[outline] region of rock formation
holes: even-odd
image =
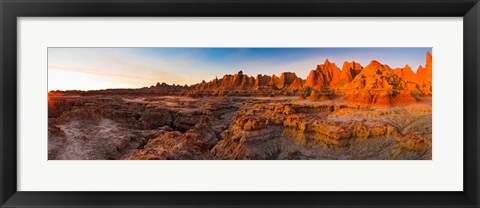
[[[310,87],[316,90],[319,90],[327,88],[333,89],[336,88],[340,81],[341,73],[340,69],[334,64],[336,63],[332,63],[327,59],[326,59],[324,64],[317,65],[317,68],[314,70],[312,70],[307,78],[304,86],[306,87]]]
[[[288,89],[293,82],[298,78],[295,73],[289,72],[284,72],[284,74],[283,72],[277,81],[276,79],[275,86],[279,89]]]
[[[429,102],[422,102],[407,108],[378,108],[374,107],[362,108],[346,103],[336,103],[329,100],[323,90],[313,90],[306,101],[302,93],[298,101],[289,97],[270,98],[240,97],[206,97],[192,98],[184,96],[107,95],[72,95],[68,93],[50,93],[49,102],[48,143],[48,158],[52,160],[73,159],[130,159],[134,160],[161,159],[223,159],[259,159],[263,160],[284,159],[329,159],[431,159],[432,140],[431,135],[431,97]],[[365,73],[372,71],[399,78],[385,66],[374,63],[376,70],[372,70],[373,65],[365,68]],[[390,85],[389,80],[380,76],[375,82],[386,82]],[[373,83],[368,90],[384,84]],[[383,102],[391,102],[389,97]],[[354,80],[361,77],[361,72]]]
[[[405,70],[407,74],[410,69],[407,64],[404,70],[393,70],[388,65],[383,65],[377,61],[374,60],[363,69],[347,87],[346,93],[350,102],[354,104],[364,104],[380,106],[389,106],[397,104],[403,104],[415,102],[416,98],[411,95],[406,86],[407,84],[405,80],[400,76],[397,73],[404,75]]]
[[[191,97],[214,96],[264,96],[262,97],[281,95],[297,96],[301,95],[309,100],[316,101],[321,101],[343,96],[351,103],[357,105],[364,105],[387,106],[408,104],[416,101],[418,96],[432,96],[432,55],[427,51],[425,67],[419,66],[415,73],[408,64],[401,68],[392,69],[388,66],[373,60],[364,68],[357,62],[344,62],[341,71],[335,64],[326,59],[324,63],[316,66],[305,79],[300,78],[293,72],[283,72],[278,76],[274,74],[271,76],[259,74],[255,77],[247,75],[240,71],[238,73],[225,75],[221,78],[201,82],[191,86],[169,85],[165,83],[158,83],[154,86],[133,90],[116,89],[80,92],[74,92],[84,95],[134,94],[151,95],[187,95]]]
[[[419,89],[424,92],[426,93],[424,94],[431,96],[432,94],[432,57],[431,55],[428,51],[426,54],[426,61],[425,68],[421,66],[418,67],[416,75],[417,77],[416,83],[419,85]]]
[[[351,82],[361,71],[363,68],[359,63],[353,62],[355,61],[349,62],[345,61],[343,65],[341,73],[339,82],[337,87],[341,88],[345,86],[345,84],[347,84]]]
[[[392,71],[398,76],[404,80],[402,81],[411,82],[417,82],[418,80],[416,74],[412,71],[411,67],[407,64],[402,68],[397,68]]]
[[[226,75],[220,79],[215,78],[214,80],[207,82],[203,81],[195,86],[195,93],[221,92],[220,95],[262,95],[266,96],[279,95],[292,95],[297,96],[301,95],[309,100],[316,101],[327,100],[333,98],[332,94],[345,95],[347,99],[353,104],[358,105],[364,105],[387,106],[408,104],[416,101],[415,96],[432,96],[432,83],[431,79],[432,71],[432,55],[427,51],[425,67],[419,66],[415,73],[408,64],[401,68],[391,69],[389,66],[373,60],[364,68],[358,63],[354,61],[350,62],[344,61],[341,71],[335,64],[326,59],[324,63],[317,65],[316,69],[311,71],[305,80],[296,76],[294,72],[283,72],[279,77],[275,75],[269,76],[260,74],[255,77],[247,76],[241,71],[233,75]]]
[[[373,59],[365,68],[356,62],[344,62],[341,70],[327,59],[324,63],[316,66],[304,80],[292,72],[285,72],[278,75],[263,75],[249,76],[242,71],[189,86],[172,85],[163,83],[137,89],[114,89],[87,91],[52,91],[48,93],[48,159],[130,159],[134,160],[159,159],[262,159],[424,159],[432,159],[432,110],[431,106],[432,84],[432,55],[427,51],[425,67],[419,66],[415,73],[409,65],[394,69]],[[412,102],[417,104],[404,107]]]

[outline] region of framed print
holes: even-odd
[[[437,207],[478,207],[478,45],[479,1],[451,1],[429,0],[417,2],[391,1],[241,1],[66,1],[3,1],[0,6],[2,11],[1,130],[1,207],[77,207],[120,206],[251,207],[268,206]]]

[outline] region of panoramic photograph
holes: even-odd
[[[48,160],[432,160],[432,48],[150,48],[73,48],[48,48]]]

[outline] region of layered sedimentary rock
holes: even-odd
[[[240,109],[229,128],[224,133],[224,138],[217,143],[211,150],[211,156],[215,159],[292,159],[335,158],[364,159],[378,156],[391,159],[398,158],[417,158],[429,157],[431,145],[431,136],[424,132],[420,133],[419,129],[431,126],[431,118],[428,111],[417,114],[407,111],[399,110],[353,110],[347,106],[327,105],[313,105],[269,103],[270,104],[257,104]],[[406,122],[402,119],[409,117]],[[341,151],[340,155],[334,151]]]
[[[407,87],[407,82],[388,66],[380,63],[374,60],[362,70],[346,88],[346,93],[350,102],[354,104],[366,104],[380,106],[389,106],[397,104],[403,104],[416,102],[416,98],[411,95]],[[399,72],[404,72],[409,70],[408,65],[406,69]]]
[[[53,95],[49,100],[49,109],[58,109],[49,111],[49,159],[431,159],[431,102],[421,102],[419,107],[397,108],[359,108],[345,103],[298,101],[287,98],[221,97],[207,97],[197,98],[166,96],[141,97],[135,96],[79,96]],[[63,109],[63,102],[69,107]]]
[[[338,86],[340,88],[344,87],[344,85],[349,83],[360,73],[363,68],[359,63],[353,62],[355,61],[349,62],[345,61],[342,67],[342,69]]]
[[[150,140],[169,131],[187,132],[199,124],[205,118],[209,118],[209,133],[218,134],[226,128],[220,118],[225,117],[228,121],[228,117],[236,108],[234,103],[226,103],[220,100],[198,103],[195,99],[184,97],[157,97],[129,98],[114,96],[51,96],[48,108],[57,110],[49,110],[49,159],[122,159],[132,151],[142,147]],[[63,108],[63,103],[67,104],[69,108]]]
[[[254,90],[267,89],[271,89],[273,85],[269,85],[269,84],[271,77],[267,75],[264,75],[258,74],[255,79]]]
[[[418,84],[420,89],[427,95],[432,95],[432,57],[431,55],[428,51],[426,54],[426,62],[425,67],[419,66],[416,73],[417,77],[416,83]]]
[[[308,100],[317,101],[332,99],[336,93],[339,96],[345,95],[347,99],[353,104],[360,105],[366,105],[387,106],[407,104],[417,101],[416,96],[431,96],[432,92],[432,84],[431,80],[432,72],[432,59],[431,54],[427,51],[425,67],[419,66],[415,73],[408,64],[401,68],[392,69],[388,66],[374,60],[364,68],[358,63],[354,61],[350,62],[344,61],[341,71],[336,65],[327,59],[323,64],[317,65],[316,69],[311,71],[305,79],[298,77],[292,72],[285,72],[277,76],[275,74],[271,76],[258,74],[256,77],[247,76],[241,71],[233,75],[225,75],[223,78],[201,83],[195,86],[196,93],[207,92],[220,92],[221,95],[254,95],[259,93],[265,95],[289,95],[302,96]]]
[[[341,73],[340,69],[333,63],[329,62],[328,58],[324,64],[317,65],[316,69],[311,71],[308,77],[307,78],[304,86],[306,87],[310,87],[316,90],[322,90],[320,89],[328,88],[332,89],[336,88],[340,81]]]
[[[402,68],[395,68],[393,71],[396,75],[403,79],[403,81],[408,82],[417,82],[418,80],[416,74],[414,73],[409,65],[406,65]]]
[[[298,78],[295,73],[289,72],[284,72],[284,74],[283,72],[277,81],[276,79],[275,86],[279,89],[288,89],[294,81]]]
[[[427,52],[425,67],[419,66],[415,73],[409,65],[393,69],[377,61],[371,61],[365,68],[356,62],[344,62],[341,70],[328,60],[317,66],[304,80],[292,72],[285,72],[278,75],[258,75],[254,77],[240,72],[189,86],[171,85],[164,83],[138,89],[115,89],[88,91],[53,91],[48,93],[48,159],[270,159],[431,159],[432,131],[431,96],[432,92],[432,56]]]
[[[303,81],[304,82],[301,78],[296,77],[298,78],[295,78],[293,82],[289,85],[288,90],[295,91],[293,90],[298,90],[302,89],[303,85]]]

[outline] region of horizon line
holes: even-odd
[[[86,90],[74,89],[69,89],[63,90],[57,89],[53,90],[46,90],[49,92],[60,91],[85,91],[83,92],[102,90],[113,90],[132,89],[136,89],[149,88],[158,84],[166,84],[170,86],[191,87],[202,83],[203,82],[209,82],[212,80],[217,79],[219,80],[228,75],[233,76],[242,72],[243,75],[243,68],[238,70],[236,74],[222,74],[222,78],[218,78],[218,74],[215,78],[208,81],[204,80],[200,81],[190,85],[186,84],[167,83],[164,81],[158,81],[154,84],[148,85],[142,87],[122,88],[103,88]],[[392,70],[397,69],[402,69],[406,67],[406,66],[410,67],[412,72],[416,75],[419,70],[414,71],[408,63],[403,66],[403,68],[397,67],[392,69],[388,64],[384,64],[379,61],[373,58],[365,67],[361,65],[362,64],[353,60],[351,61],[344,60],[342,67],[337,66],[336,62],[330,62],[328,57],[324,62],[325,63],[320,63],[315,66],[323,65],[328,62],[335,65],[341,71],[343,71],[343,65],[346,63],[359,63],[362,68],[362,70],[368,66],[373,62],[379,62],[382,66],[386,66]],[[271,74],[273,75],[258,73],[260,74],[252,75],[244,74],[244,75],[254,78],[259,75],[264,76],[269,76],[274,77],[272,76],[280,77],[284,73],[293,73],[296,77],[296,72],[292,71],[284,71],[278,76],[275,74]],[[421,67],[423,68],[427,66],[420,64],[417,69]],[[303,80],[307,80],[308,76],[305,78],[297,77]],[[425,54],[431,54],[428,50]],[[48,79],[47,81],[47,89],[48,89]],[[312,72],[317,69],[313,69]]]

